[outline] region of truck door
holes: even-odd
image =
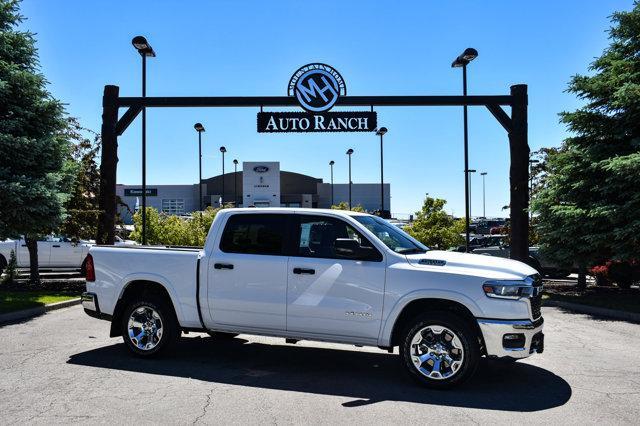
[[[208,302],[212,320],[215,324],[220,325],[269,330],[285,330],[286,320],[287,257],[285,253],[285,237],[287,216],[282,214],[268,213],[263,214],[245,213],[238,213],[230,216],[225,225],[220,241],[216,245],[208,265]]]
[[[296,254],[290,258],[288,272],[287,315],[287,330],[307,333],[377,339],[381,320],[386,268],[383,257],[371,243],[348,223],[340,219],[327,216],[299,214],[292,238]],[[337,238],[350,238],[358,240],[361,245],[372,249],[366,257],[348,259],[340,256],[335,249],[334,244]]]
[[[72,267],[76,268],[80,267],[83,259],[82,255],[83,253],[83,249],[81,245],[72,243],[69,238],[60,236],[52,237],[50,260],[50,265],[53,267]]]

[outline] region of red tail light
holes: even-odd
[[[85,260],[85,262],[84,269],[86,281],[90,282],[94,282],[96,278],[95,277],[95,270],[92,255],[88,254]]]

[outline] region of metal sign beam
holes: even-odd
[[[295,97],[283,96],[268,96],[264,97],[144,97],[119,97],[118,102],[118,107],[262,107],[295,107],[300,105]],[[512,105],[513,98],[509,95],[487,96],[482,95],[464,96],[444,96],[342,96],[337,101],[336,106],[377,106],[381,107],[388,106],[461,106]]]

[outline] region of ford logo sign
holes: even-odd
[[[258,173],[264,173],[268,171],[270,169],[266,166],[257,166],[253,168],[254,171]]]

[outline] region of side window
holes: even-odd
[[[230,217],[226,224],[220,244],[220,248],[223,252],[232,253],[256,254],[265,255],[284,255],[284,236],[286,216],[277,214],[237,214]]]
[[[334,244],[337,239],[355,239],[361,246],[375,250],[373,246],[369,241],[350,225],[341,220],[327,217],[319,216],[301,215],[297,232],[297,256],[305,257],[326,258],[344,258],[336,253]],[[374,260],[373,258],[378,256],[372,256],[370,253],[360,259],[352,259],[355,260]],[[379,256],[376,250],[375,253]]]

